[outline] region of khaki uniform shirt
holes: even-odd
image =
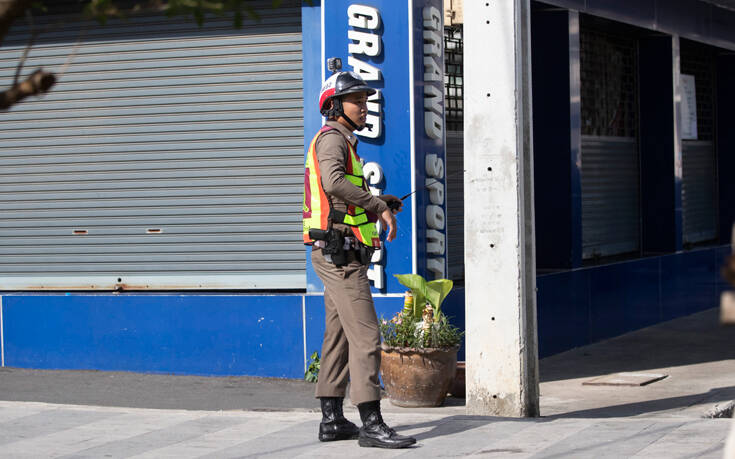
[[[321,134],[317,140],[315,147],[324,192],[331,197],[332,204],[337,211],[346,212],[348,204],[360,207],[379,215],[388,208],[385,201],[354,185],[345,178],[346,168],[346,163],[349,153],[346,141],[356,147],[358,141],[354,133],[337,121],[327,121],[326,125],[334,128]],[[346,232],[349,226],[335,223],[333,227]]]

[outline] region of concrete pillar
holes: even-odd
[[[467,412],[471,414],[523,417],[539,416],[538,364],[536,313],[532,143],[530,43],[530,0],[509,0],[505,1],[474,1],[465,3],[464,44],[465,122],[464,158],[465,164],[465,219]]]

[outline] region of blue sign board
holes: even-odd
[[[445,139],[444,86],[443,5],[441,0],[413,2],[412,8],[413,28],[413,51],[412,55],[414,120],[413,129],[414,141],[413,150],[417,191],[414,205],[417,209],[415,224],[416,252],[416,271],[429,279],[447,277],[446,254],[446,220]]]
[[[397,237],[393,242],[384,242],[382,251],[377,252],[369,272],[376,293],[401,293],[405,290],[392,275],[416,272],[431,278],[445,276],[445,268],[444,128],[443,36],[442,5],[440,0],[408,0],[404,2],[392,0],[323,0],[321,7],[321,51],[320,62],[304,60],[305,72],[312,65],[319,65],[322,70],[322,82],[331,75],[325,64],[328,58],[337,57],[342,60],[343,69],[357,72],[378,92],[368,100],[368,127],[357,133],[359,139],[358,154],[363,159],[366,178],[375,194],[390,194],[400,197],[411,195],[404,200],[403,212],[397,215],[398,228]],[[305,83],[305,122],[311,116],[317,116],[318,87]],[[317,283],[310,268],[308,283],[312,291]],[[306,133],[307,144],[314,133]]]

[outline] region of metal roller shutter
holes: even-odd
[[[582,230],[583,258],[587,259],[633,252],[639,250],[639,166],[636,140],[632,138],[582,136]]]
[[[305,289],[305,253],[301,240],[301,210],[303,179],[303,125],[301,29],[300,8],[296,3],[273,10],[264,2],[256,5],[262,22],[245,21],[242,29],[233,29],[231,18],[208,18],[203,27],[159,16],[141,16],[100,27],[93,23],[53,24],[70,19],[61,16],[36,19],[39,28],[51,25],[33,48],[25,69],[60,69],[72,52],[82,29],[86,29],[72,62],[52,92],[40,100],[26,100],[2,115],[0,135],[0,290],[57,289]],[[28,37],[28,28],[19,25],[11,33],[0,50],[0,79],[10,82]]]
[[[583,15],[580,31],[581,134],[582,254],[584,260],[636,252],[640,247],[640,171],[637,140],[637,58],[635,34],[621,25]]]
[[[715,170],[714,146],[712,141],[682,141],[682,160],[682,197],[683,219],[683,235],[685,243],[696,243],[715,239],[717,235],[717,224]]]
[[[447,239],[448,278],[455,280],[464,279],[464,177],[462,173],[463,169],[463,131],[448,131],[446,137],[446,157],[447,213]]]
[[[463,166],[464,162],[463,141],[463,34],[462,24],[445,27],[444,41],[445,45],[445,117],[447,129],[446,138],[446,175],[447,197],[447,246],[448,278],[461,282],[464,278],[464,183]]]
[[[697,140],[682,139],[682,196],[683,240],[684,244],[693,244],[712,240],[716,238],[718,221],[717,207],[716,180],[717,176],[714,137],[714,53],[710,47],[685,40],[681,40],[681,74],[694,75],[696,102]]]

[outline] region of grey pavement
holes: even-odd
[[[430,409],[403,409],[383,401],[385,420],[403,434],[416,435],[419,446],[406,450],[379,450],[359,447],[354,440],[320,444],[316,438],[319,416],[312,385],[301,381],[240,377],[221,378],[89,371],[52,371],[0,368],[0,458],[74,457],[222,458],[239,457],[543,457],[547,458],[588,457],[635,457],[646,458],[721,457],[732,419],[702,417],[735,398],[735,328],[719,327],[716,310],[710,310],[541,360],[541,418],[530,419],[466,416],[462,399],[449,399],[445,407]],[[594,377],[624,371],[668,374],[668,378],[643,387],[605,387],[581,385]],[[348,402],[345,415],[357,422],[359,415]]]

